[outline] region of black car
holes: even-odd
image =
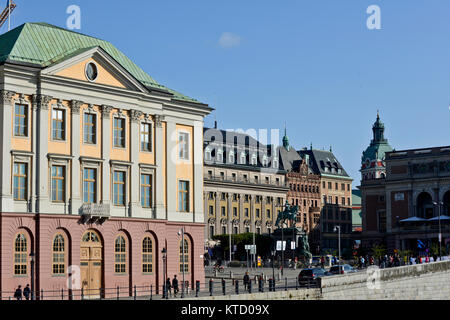
[[[354,268],[347,264],[343,264],[345,265],[340,265],[342,266],[336,265],[331,267],[329,273],[335,275],[340,274],[353,273],[357,271]]]
[[[317,286],[318,284],[318,279],[319,279],[325,276],[326,271],[324,269],[320,268],[306,268],[308,269],[303,269],[300,273],[298,277],[298,282],[300,287],[304,287],[305,286],[310,287]]]

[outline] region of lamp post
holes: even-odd
[[[34,270],[35,256],[34,252],[31,252],[29,256],[30,256],[31,272],[31,300],[35,300],[35,293],[34,295],[35,289],[35,284],[34,277],[35,279]]]
[[[341,234],[341,230],[340,226],[335,226],[334,229],[335,232],[338,231],[338,260],[339,272],[341,271],[340,269],[340,265],[341,259],[340,261],[341,251],[340,240]]]
[[[168,298],[168,291],[166,281],[167,277],[166,273],[166,269],[167,261],[166,263],[167,257],[167,252],[166,248],[163,248],[161,252],[162,253],[163,265],[163,298],[164,296],[167,300]]]
[[[438,202],[440,203],[434,202],[432,203],[436,206],[438,206],[438,214],[439,214],[438,218],[439,232],[438,236],[439,246],[439,257],[440,261],[442,260],[441,251],[441,243],[442,239],[441,228],[441,205],[443,205],[443,202]]]

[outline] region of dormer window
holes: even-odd
[[[210,161],[211,159],[211,151],[209,147],[208,146],[205,150],[205,159],[206,161]]]
[[[264,155],[263,158],[262,165],[265,167],[267,167],[268,163],[268,160],[266,155]]]
[[[257,165],[257,159],[256,154],[253,154],[252,157],[251,164],[255,166]]]
[[[218,149],[217,154],[216,160],[219,162],[223,162],[223,153],[222,149]]]
[[[242,164],[246,164],[246,155],[243,151],[240,156],[240,163]]]

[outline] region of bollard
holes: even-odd
[[[200,290],[200,281],[196,281],[196,295],[194,296],[198,297],[198,294]]]
[[[248,291],[251,295],[252,291],[252,281],[249,281],[248,286]]]
[[[163,289],[163,293],[162,297],[163,299],[166,298],[166,286],[167,285],[163,284],[163,288],[161,289]]]
[[[41,289],[41,293],[40,300],[43,300],[44,298],[44,291],[45,290]]]
[[[209,284],[209,288],[210,296],[214,295],[213,294],[213,281],[214,280],[210,279]]]
[[[64,289],[61,289],[61,297],[63,301],[64,299]]]
[[[224,279],[222,277],[222,287],[223,295],[226,295],[226,284]]]
[[[275,293],[276,289],[276,281],[274,278],[273,280],[272,283],[273,281],[273,286],[272,291],[274,291]]]
[[[120,300],[120,288],[121,287],[117,286],[116,291],[117,296],[117,300]]]
[[[136,300],[137,296],[137,288],[135,284],[134,289],[134,300]]]
[[[239,294],[239,282],[237,279],[235,282],[235,292],[238,296]]]
[[[285,291],[287,291],[287,283],[288,281],[286,276],[285,281]]]
[[[297,278],[296,277],[296,282],[295,289],[298,290],[299,279]]]
[[[259,292],[263,292],[263,279],[262,278],[258,280],[260,281],[258,282],[259,286]]]
[[[151,283],[150,288],[150,300],[152,300],[153,289],[153,285]]]

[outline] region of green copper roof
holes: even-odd
[[[0,36],[0,63],[7,61],[11,61],[28,63],[40,65],[45,68],[78,52],[94,47],[100,47],[119,63],[125,69],[145,86],[155,89],[166,90],[173,94],[175,98],[191,102],[199,102],[196,100],[188,97],[174,90],[168,88],[158,83],[150,76],[133,62],[113,45],[109,42],[68,30],[45,23],[26,23]]]
[[[380,117],[378,112],[376,121],[373,126],[373,139],[370,145],[363,153],[362,160],[363,164],[368,158],[370,161],[375,160],[384,160],[386,152],[390,152],[394,149],[389,145],[388,140],[384,138],[384,133],[385,127],[383,123],[381,122]]]

